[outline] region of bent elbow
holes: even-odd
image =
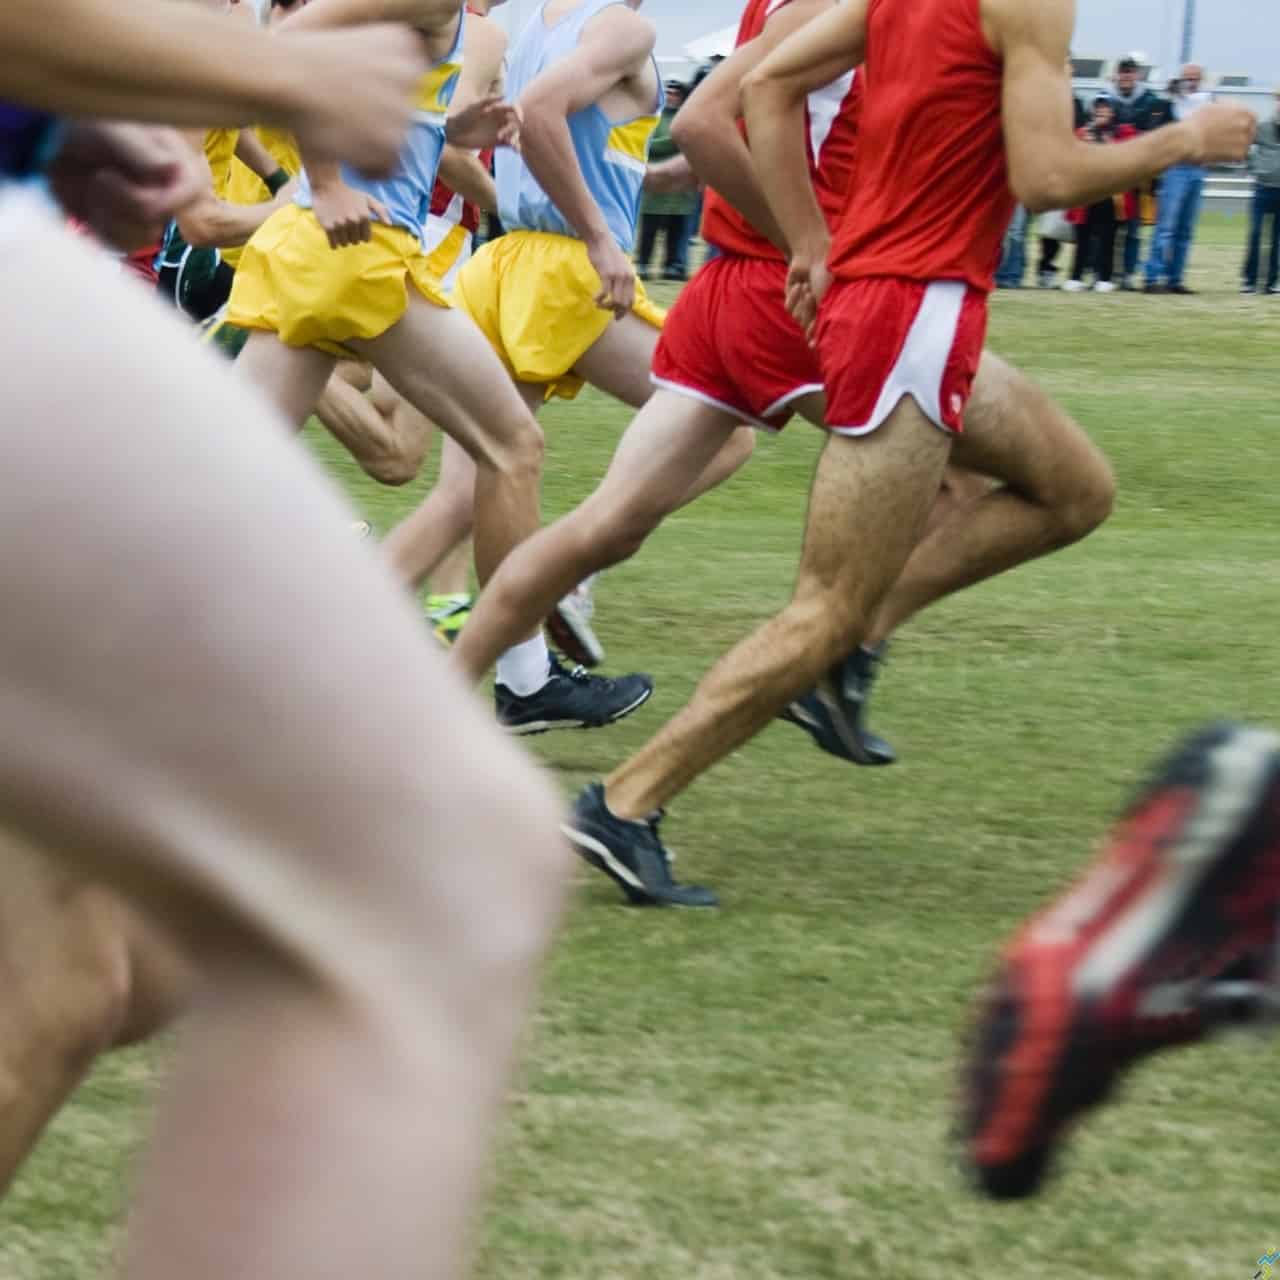
[[[671,136],[680,153],[686,157],[691,159],[699,154],[706,140],[714,133],[700,113],[694,113],[686,117],[683,112],[677,116],[672,125]]]
[[[744,107],[749,103],[759,102],[766,93],[772,82],[770,77],[762,71],[762,66],[757,66],[744,75],[740,87],[740,94]]]
[[[219,247],[218,229],[215,220],[200,211],[187,211],[177,217],[178,229],[184,240],[191,246],[198,249]]]
[[[1042,171],[1037,173],[1011,175],[1011,184],[1014,196],[1030,213],[1040,213],[1069,207],[1073,203],[1068,184],[1064,176],[1053,171]]]

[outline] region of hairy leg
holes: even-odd
[[[865,638],[877,606],[900,572],[923,529],[940,484],[951,441],[928,422],[913,399],[905,398],[882,427],[864,438],[829,437],[821,456],[811,490],[805,539],[793,597],[787,607],[722,658],[699,685],[690,703],[635,755],[606,779],[606,801],[618,817],[640,819],[660,808],[713,765],[755,735],[791,700],[813,688],[829,668]]]
[[[964,496],[914,551],[902,575],[879,609],[870,640],[879,642],[914,614],[942,597],[1079,540],[1099,526],[1109,516],[1114,496],[1114,479],[1106,459],[1079,426],[1032,381],[990,352],[985,352],[966,417],[966,431],[952,451],[956,463],[1000,482],[979,487],[967,478]]]
[[[537,624],[562,596],[590,574],[631,557],[664,518],[683,503],[690,486],[735,433],[736,419],[720,410],[668,391],[657,391],[624,434],[607,473],[597,490],[572,512],[547,527],[516,549],[486,586],[454,647],[454,661],[469,678],[478,680],[500,654]]]
[[[454,1280],[484,1170],[486,1147],[539,954],[556,913],[565,862],[554,795],[436,658],[404,596],[345,527],[350,512],[262,404],[145,297],[128,289],[90,252],[36,218],[0,243],[0,269],[25,306],[0,311],[0,340],[13,363],[0,390],[2,419],[33,422],[46,407],[49,379],[64,376],[58,452],[32,432],[0,432],[0,591],[8,607],[0,638],[0,812],[22,838],[74,858],[171,929],[196,962],[202,981],[141,1182],[125,1269],[131,1280],[345,1280],[365,1274],[388,1280]],[[67,379],[66,315],[107,308],[120,322],[74,354],[76,377]],[[375,634],[386,682],[367,682],[369,634]],[[52,539],[42,515],[64,513]]]

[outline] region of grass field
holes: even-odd
[[[1115,462],[1121,492],[1114,520],[1086,544],[945,603],[909,625],[895,647],[873,718],[903,756],[890,771],[856,771],[816,752],[794,728],[776,725],[677,802],[666,829],[684,877],[714,883],[726,902],[719,914],[629,911],[611,884],[585,870],[548,978],[508,1120],[477,1271],[484,1280],[727,1280],[973,1276],[1073,1280],[1177,1275],[1246,1280],[1280,1237],[1274,1134],[1280,1091],[1274,1048],[1245,1038],[1155,1061],[1136,1075],[1123,1103],[1086,1125],[1050,1193],[1029,1207],[991,1207],[969,1196],[950,1162],[945,1134],[957,1036],[970,995],[1010,926],[1074,871],[1148,759],[1184,729],[1222,713],[1280,722],[1280,484],[1278,478],[1280,300],[1236,296],[1242,220],[1209,220],[1195,257],[1198,299],[999,294],[990,341],[1061,397]],[[787,597],[818,433],[795,424],[728,486],[670,521],[637,560],[601,580],[598,611],[611,667],[653,671],[659,692],[643,712],[611,732],[543,737],[535,747],[568,792],[616,762],[678,708],[711,660]],[[68,1108],[0,1213],[0,1277],[6,1280],[88,1280],[105,1258],[161,1054],[153,1049],[107,1061]],[[627,414],[590,393],[548,413],[547,515],[570,507],[600,475]],[[384,530],[422,490],[374,491],[326,441],[314,441]]]

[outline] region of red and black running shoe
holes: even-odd
[[[1009,945],[980,1009],[963,1085],[961,1125],[965,1162],[986,1194],[1002,1199],[1035,1193],[1070,1122],[1106,1097],[1123,1070],[1147,1054],[1200,1039],[1218,1023],[1217,1011],[1229,1004],[1233,1014],[1274,1000],[1280,895],[1280,736],[1228,723],[1201,730],[1181,746],[1137,798],[1111,835],[1099,859],[1070,891],[1027,923]],[[1219,1002],[1215,994],[1265,990],[1265,1000]],[[1243,970],[1263,975],[1261,983],[1232,981]]]

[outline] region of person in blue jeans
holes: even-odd
[[[1026,265],[1026,236],[1029,218],[1028,210],[1024,205],[1017,205],[1004,238],[1001,261],[995,277],[997,288],[1022,288]]]
[[[1155,93],[1142,79],[1142,69],[1136,57],[1128,54],[1118,62],[1113,91],[1109,96],[1118,126],[1131,126],[1141,134],[1163,126],[1172,120],[1173,103]],[[1136,287],[1142,248],[1142,198],[1130,205],[1135,214],[1124,221],[1122,287],[1127,290]],[[1087,121],[1077,120],[1077,128]]]
[[[1200,214],[1207,171],[1201,165],[1178,165],[1168,170],[1161,179],[1157,227],[1145,270],[1145,292],[1189,295],[1196,292],[1185,285],[1185,273]],[[1170,87],[1176,121],[1185,119],[1212,101],[1211,95],[1201,91],[1203,69],[1194,63],[1183,68],[1181,79]]]
[[[1266,293],[1273,295],[1280,293],[1280,89],[1276,94],[1276,105],[1274,115],[1260,124],[1256,141],[1250,152],[1249,168],[1256,181],[1251,210],[1251,222],[1247,256],[1244,266],[1241,293],[1258,293],[1261,270],[1261,247],[1266,220],[1270,219],[1270,248],[1266,286]]]

